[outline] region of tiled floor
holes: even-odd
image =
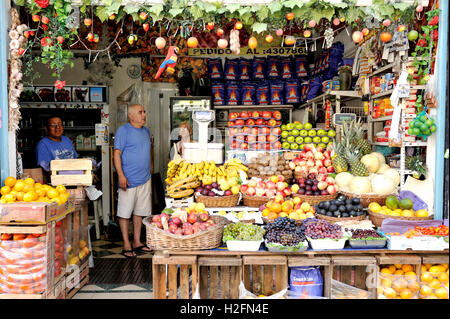
[[[111,241],[102,236],[101,240],[96,240],[92,241],[92,254],[94,262],[94,267],[90,269],[90,279],[88,284],[81,289],[72,299],[150,299],[153,297],[151,277],[151,263],[152,253],[148,253],[140,255],[135,259],[128,259],[121,254],[123,247],[123,241]]]

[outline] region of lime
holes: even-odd
[[[423,122],[420,126],[420,130],[423,132],[427,131],[428,129],[429,131],[429,127],[424,123]]]
[[[430,119],[427,119],[425,122],[427,125],[428,126],[430,127],[433,123]]]
[[[433,133],[436,131],[436,125],[434,124],[433,123],[430,127],[430,132]]]
[[[410,128],[414,128],[416,124],[416,121],[414,120],[410,122],[409,126]]]
[[[417,135],[416,136],[420,135],[421,132],[419,128],[415,127],[414,129],[413,127],[413,135]]]
[[[413,204],[412,200],[408,198],[405,198],[401,200],[399,204],[399,208],[403,210],[408,210],[413,208]]]
[[[422,132],[422,133],[427,136],[430,136],[431,134],[431,133],[430,129],[428,129]]]
[[[409,136],[410,135],[414,135],[413,130],[413,128],[411,127],[409,127],[407,132]]]
[[[394,210],[398,208],[399,206],[399,199],[398,201],[397,197],[391,195],[386,198],[386,205],[389,209]]]
[[[418,120],[424,123],[425,123],[425,122],[427,119],[428,118],[424,115],[420,115],[418,118]]]

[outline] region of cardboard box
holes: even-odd
[[[43,184],[45,183],[44,179],[43,170],[42,168],[35,168],[31,169],[23,169],[23,171],[24,179],[29,177],[33,178],[35,182]]]

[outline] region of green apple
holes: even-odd
[[[417,31],[415,30],[411,30],[408,34],[407,36],[409,41],[415,41],[418,37],[419,35]]]
[[[297,138],[296,136],[295,142],[299,144],[302,144],[303,142],[303,137],[299,136]]]
[[[282,138],[286,138],[289,134],[288,131],[284,130],[282,130],[281,136]]]
[[[294,124],[293,123],[289,123],[286,125],[286,129],[288,130],[292,130],[294,128]]]
[[[323,147],[321,148],[326,149],[327,145],[324,143],[319,143],[318,146]]]
[[[323,129],[319,129],[317,132],[317,134],[318,136],[322,136],[326,135],[326,131]]]
[[[336,136],[336,134],[335,130],[331,129],[328,131],[328,136],[332,138]]]
[[[304,137],[308,136],[308,131],[304,129],[300,131],[300,136]]]
[[[299,130],[299,131],[303,129],[303,124],[301,123],[295,123],[294,125],[295,129]]]
[[[281,130],[283,131],[287,130],[286,125],[281,125]]]
[[[288,136],[286,140],[288,141],[286,142],[293,143],[295,141],[295,137],[293,136]]]
[[[281,138],[280,142],[281,140],[281,143],[287,142],[287,138]]]
[[[308,137],[310,136],[304,138],[304,143],[306,143],[307,144],[312,142],[312,137]]]
[[[317,135],[315,134],[317,134],[315,130],[309,130],[308,133],[308,135],[312,137],[315,136]]]
[[[289,149],[290,147],[290,143],[286,142],[282,143],[282,148],[285,149]]]
[[[316,143],[320,143],[321,142],[321,138],[319,136],[315,136],[314,138],[313,136],[313,142]]]
[[[299,147],[300,150],[303,150],[305,145],[306,144],[300,144]]]
[[[312,129],[312,124],[308,122],[304,124],[304,129],[308,130]]]
[[[321,139],[322,142],[324,143],[328,143],[330,139],[329,138],[328,136],[323,136]]]
[[[297,143],[292,143],[291,142],[290,147],[292,150],[296,150],[300,147],[299,146]]]
[[[293,129],[291,132],[292,135],[294,136],[298,136],[300,133],[301,132],[297,129]]]

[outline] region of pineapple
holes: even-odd
[[[353,130],[356,141],[356,146],[360,151],[361,149],[362,156],[371,153],[372,149],[372,148],[368,140],[364,139],[364,131],[362,125],[362,124],[359,119],[358,122],[351,123],[353,124]]]
[[[351,173],[356,176],[369,176],[369,172],[366,166],[361,162],[360,161],[360,154],[359,150],[346,149],[345,156],[346,159],[350,164]]]
[[[344,156],[344,152],[345,150],[344,145],[339,142],[335,142],[334,146],[334,150],[336,154],[332,161],[332,165],[334,166],[336,173],[347,172],[348,170],[348,164]]]

